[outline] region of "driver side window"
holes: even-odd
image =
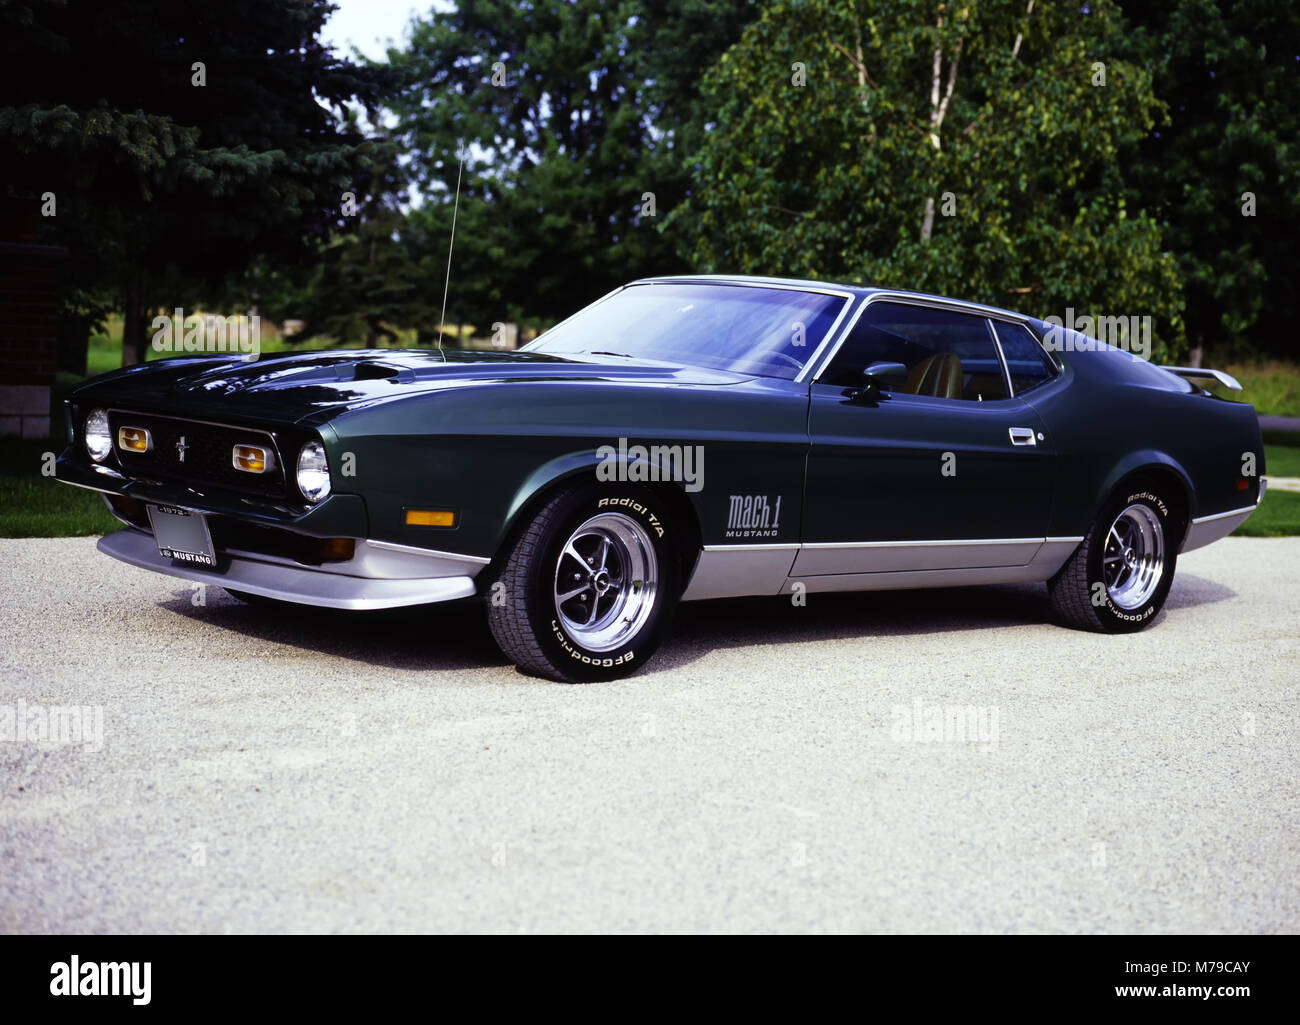
[[[844,387],[860,387],[863,370],[873,362],[900,362],[908,368],[907,384],[892,391],[956,400],[985,401],[1008,398],[1002,365],[983,317],[902,303],[872,302],[859,319],[825,371],[818,379],[820,383]]]

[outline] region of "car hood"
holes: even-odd
[[[340,350],[265,355],[257,359],[221,357],[179,357],[136,365],[89,380],[73,393],[77,403],[109,403],[122,408],[148,410],[185,416],[294,422],[420,393],[504,381],[551,381],[600,380],[616,384],[661,383],[722,386],[750,380],[749,376],[695,367],[596,355],[569,358],[530,352],[408,350]]]

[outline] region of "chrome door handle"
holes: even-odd
[[[1031,446],[1036,445],[1035,433],[1033,429],[1021,427],[1010,427],[1009,432],[1010,440],[1013,445],[1022,446]]]

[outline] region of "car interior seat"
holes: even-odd
[[[914,394],[957,399],[962,398],[963,371],[960,359],[952,353],[936,353],[916,364],[909,372],[907,381],[908,391]]]

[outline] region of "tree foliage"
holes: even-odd
[[[1157,337],[1171,351],[1184,341],[1175,261],[1162,247],[1160,227],[1145,211],[1129,209],[1113,171],[1119,153],[1151,130],[1162,110],[1145,69],[1114,56],[1124,28],[1120,14],[1105,0],[1082,9],[1074,5],[1015,2],[930,3],[913,0],[774,0],[706,77],[703,94],[715,107],[714,124],[697,156],[694,193],[667,224],[699,269],[853,279],[867,283],[933,291],[1061,317],[1069,307],[1080,314],[1152,315]]]
[[[659,217],[686,191],[687,171],[676,150],[680,134],[698,126],[698,83],[704,70],[737,35],[751,5],[733,0],[654,0],[644,3],[597,0],[544,0],[524,6],[509,0],[466,0],[449,11],[435,10],[413,25],[409,45],[388,55],[406,84],[392,105],[414,178],[428,201],[411,213],[411,243],[419,258],[445,257],[461,151],[464,159],[449,318],[483,324],[525,316],[559,319],[631,277],[688,270],[670,240],[656,231]]]
[[[259,255],[280,263],[302,261],[340,224],[340,195],[345,189],[363,191],[371,169],[372,145],[340,115],[348,100],[376,102],[387,74],[337,57],[318,37],[332,6],[324,0],[233,0],[207,5],[178,4],[167,0],[29,0],[0,6],[0,164],[6,168],[8,194],[17,199],[54,193],[58,214],[47,221],[48,238],[74,247],[74,283],[106,286],[123,293],[129,323],[146,306],[179,304],[199,290],[215,288]]]
[[[1300,104],[1297,100],[1297,73],[1300,68],[1300,7],[1257,0],[1180,0],[1171,4],[1124,4],[1137,30],[1129,37],[1128,52],[1152,70],[1154,90],[1169,107],[1168,123],[1146,136],[1122,164],[1132,195],[1162,222],[1166,244],[1176,255],[1183,288],[1189,339],[1198,347],[1248,338],[1264,351],[1294,353],[1291,295],[1281,283],[1300,259]]]

